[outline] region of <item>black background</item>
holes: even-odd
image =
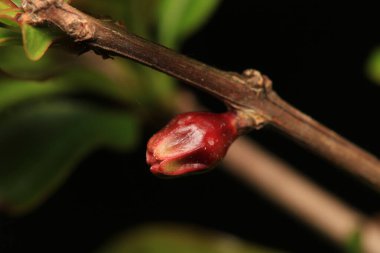
[[[136,153],[127,155],[103,150],[97,152],[81,163],[66,183],[37,210],[21,218],[0,217],[0,252],[90,252],[99,247],[113,235],[140,224],[159,221],[168,221],[195,224],[228,232],[250,241],[290,252],[342,252],[322,235],[314,231],[244,184],[219,168],[208,174],[172,180],[162,180],[151,175],[145,162],[145,142],[152,133],[146,133],[145,139]],[[364,67],[371,50],[380,44],[380,38],[378,12],[375,6],[358,5],[333,7],[317,1],[308,1],[304,4],[280,3],[273,1],[225,1],[207,26],[186,43],[183,52],[192,57],[225,70],[240,72],[247,68],[255,68],[270,76],[278,93],[289,102],[349,139],[379,156],[380,146],[378,114],[380,89],[367,78]],[[271,129],[265,129],[249,135],[273,152],[293,165],[314,181],[369,216],[374,216],[380,209],[380,196],[375,194],[370,188]],[[197,91],[199,98],[209,107],[215,110],[222,110],[221,104],[207,95]]]

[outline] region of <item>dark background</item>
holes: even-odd
[[[208,174],[172,180],[162,180],[151,175],[145,162],[145,142],[153,132],[147,133],[145,139],[136,153],[127,155],[104,150],[98,151],[83,162],[64,185],[39,209],[21,218],[0,217],[0,252],[90,252],[99,247],[113,235],[140,224],[159,221],[168,221],[194,224],[231,233],[250,241],[290,252],[341,252],[329,240],[300,222],[252,189],[219,168]],[[304,4],[280,3],[274,1],[224,1],[217,13],[205,28],[186,43],[183,52],[192,57],[225,70],[240,72],[247,68],[255,68],[270,76],[278,93],[289,102],[349,139],[379,156],[380,146],[378,114],[380,89],[367,78],[364,67],[370,53],[380,42],[378,11],[374,6],[346,6],[334,7],[315,1],[308,1]],[[296,167],[301,172],[346,202],[373,217],[380,209],[380,196],[356,179],[300,147],[282,135],[270,129],[264,129],[249,135],[267,148]],[[221,105],[204,93],[198,92],[199,97],[206,105],[215,110],[222,110]]]

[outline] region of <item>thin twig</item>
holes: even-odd
[[[162,46],[155,44],[128,32],[115,25],[103,22],[85,14],[69,5],[62,0],[23,0],[23,6],[25,13],[20,17],[20,22],[27,22],[31,24],[38,24],[46,22],[53,23],[74,39],[108,55],[118,55],[129,58],[161,71],[202,89],[221,99],[231,108],[235,109],[240,116],[242,128],[258,128],[266,124],[270,124],[279,129],[329,160],[368,181],[380,189],[380,163],[378,159],[296,109],[284,101],[272,90],[270,80],[257,71],[251,70],[245,71],[242,75],[235,73],[227,72],[216,69],[182,55]]]
[[[360,245],[362,252],[369,253],[376,253],[380,252],[380,224],[344,203],[304,177],[298,174],[293,168],[267,152],[258,145],[246,138],[240,138],[231,146],[225,159],[226,170],[250,184],[254,188],[259,190],[276,203],[304,222],[310,225],[341,246],[345,247],[353,236],[358,233],[360,237]]]

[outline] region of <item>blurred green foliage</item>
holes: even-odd
[[[152,253],[226,253],[280,253],[278,251],[267,249],[249,244],[238,239],[232,236],[214,231],[209,231],[198,228],[166,224],[156,225],[146,226],[138,228],[118,237],[112,241],[97,253],[133,253],[137,252]]]
[[[377,84],[379,84],[380,86],[380,47],[373,50],[370,55],[366,66],[366,71],[369,78],[370,79]]]
[[[6,209],[15,213],[24,211],[39,203],[66,178],[73,168],[88,152],[100,146],[107,146],[123,150],[131,148],[135,142],[137,130],[136,121],[128,112],[100,108],[79,102],[54,100],[31,104],[27,108],[15,109],[0,119],[0,184],[1,200]]]
[[[18,6],[22,6],[21,5],[22,0],[11,0],[12,2]]]
[[[143,124],[147,113],[155,113],[159,110],[169,112],[173,105],[172,99],[176,92],[173,79],[163,74],[125,59],[104,60],[90,53],[79,57],[66,52],[59,42],[59,35],[49,27],[33,27],[29,25],[16,23],[16,14],[22,11],[8,0],[0,0],[0,209],[11,214],[22,214],[31,210],[39,205],[63,183],[78,162],[95,149],[105,146],[127,152],[135,147],[141,147],[146,145],[136,145],[139,139],[139,125]],[[178,49],[181,43],[203,24],[217,6],[218,0],[201,1],[177,0],[172,1],[162,0],[79,0],[73,2],[75,6],[103,19],[110,16],[114,20],[123,22],[127,29],[149,39]],[[52,43],[57,40],[57,49],[48,49]],[[19,6],[21,1],[11,1]]]
[[[0,45],[3,46],[8,46],[14,44],[20,44],[21,38],[21,36],[19,32],[13,31],[12,30],[0,27]]]
[[[361,239],[361,235],[359,230],[356,231],[353,231],[355,232],[351,234],[346,242],[345,247],[347,253],[363,253]]]
[[[19,13],[19,10],[16,8],[7,8],[10,6],[2,5],[4,6],[0,6],[0,17],[0,21],[1,23],[13,28],[18,28],[18,24],[15,19],[14,19],[17,13]],[[3,9],[1,9],[1,8],[5,8]]]
[[[219,0],[162,0],[160,5],[158,7],[158,41],[162,44],[170,48],[178,48],[184,40],[188,38],[199,26],[203,25],[209,16],[215,9],[219,3]]]

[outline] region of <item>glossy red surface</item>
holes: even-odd
[[[148,141],[146,156],[147,163],[151,166],[151,172],[158,175],[171,176],[177,176],[195,172],[203,171],[214,167],[225,155],[230,145],[237,136],[237,130],[235,126],[235,115],[230,112],[219,114],[204,112],[193,112],[178,115]]]

